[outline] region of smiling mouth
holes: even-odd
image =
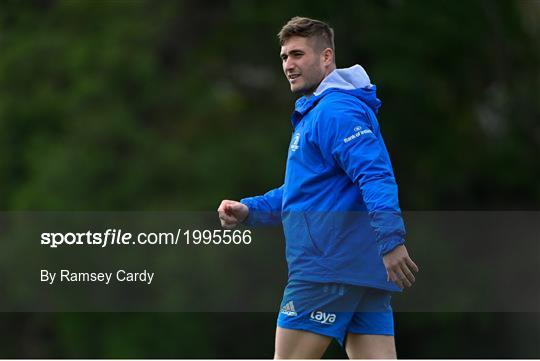
[[[300,74],[292,74],[288,75],[288,77],[289,81],[292,81],[298,78],[299,76],[300,78]]]

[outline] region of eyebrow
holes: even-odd
[[[284,58],[282,57],[287,56],[290,54],[305,54],[305,52],[303,50],[299,49],[293,49],[286,53],[280,53],[280,58]]]

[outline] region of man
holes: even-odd
[[[392,310],[390,306],[390,293],[411,286],[418,268],[410,258],[403,243],[405,232],[397,197],[397,186],[375,114],[381,104],[365,71],[358,65],[345,69],[335,69],[333,30],[324,22],[295,16],[279,32],[282,66],[293,93],[303,95],[296,102],[292,120],[294,129],[289,149],[284,185],[263,195],[235,201],[224,200],[217,210],[223,227],[232,229],[240,223],[251,225],[272,225],[282,222],[286,239],[286,252],[289,271],[289,280],[284,293],[276,331],[275,358],[320,358],[333,337],[344,345],[349,358],[396,358]]]

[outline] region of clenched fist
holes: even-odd
[[[239,202],[230,200],[223,200],[217,210],[222,227],[228,229],[233,229],[246,219],[249,213],[249,208],[245,205]]]

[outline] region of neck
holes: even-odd
[[[324,75],[320,82],[311,90],[304,94],[303,95],[307,98],[309,99],[318,88],[325,78],[336,69],[336,65],[334,64],[332,64],[332,65],[326,68],[324,74]]]
[[[326,76],[327,76],[336,69],[336,65],[334,64],[333,64],[326,68],[326,69],[324,77],[326,78]]]

